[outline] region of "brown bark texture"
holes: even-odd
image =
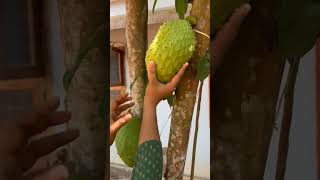
[[[207,50],[209,46],[209,38],[200,34],[196,33],[196,37],[197,41],[196,50],[193,57],[189,62],[189,66],[181,80],[178,85],[176,89],[176,97],[173,106],[173,108],[169,140],[167,155],[167,161],[165,177],[167,179],[182,179],[184,172],[184,167],[187,153],[187,149],[189,140],[189,135],[197,92],[199,81],[196,77],[197,60],[201,57],[205,55]],[[208,35],[210,34],[210,0],[194,0],[192,3],[191,15],[197,19],[197,25],[193,28]]]
[[[129,74],[131,82],[136,80],[134,83],[130,93],[133,98],[133,100],[136,104],[132,109],[133,114],[141,119],[143,111],[143,100],[146,84],[146,70],[145,61],[144,61],[147,48],[147,32],[148,10],[148,5],[147,1],[141,0],[134,1],[130,0],[125,0],[126,10],[126,30],[127,52],[127,58],[129,70]]]
[[[284,61],[280,58],[277,45],[277,14],[279,6],[277,0],[254,0],[250,2],[252,5],[252,11],[242,26],[233,46],[226,55],[224,61],[217,70],[213,78],[214,89],[212,107],[213,116],[211,141],[212,149],[211,154],[212,162],[211,169],[214,180],[258,180],[263,179],[270,141],[274,126],[276,105],[281,81],[284,68]]]
[[[72,114],[72,118],[69,124],[70,128],[78,128],[81,136],[68,147],[68,162],[71,176],[76,177],[81,177],[91,179],[103,179],[104,175],[104,168],[107,143],[105,123],[98,113],[99,106],[103,100],[105,87],[108,78],[107,63],[105,54],[104,38],[98,38],[97,47],[90,49],[76,73],[73,79],[70,87],[67,93],[67,99],[66,104],[69,110]],[[79,53],[80,47],[85,46],[88,41],[97,29],[106,23],[106,2],[98,0],[67,0],[59,0],[58,5],[60,20],[60,31],[62,39],[62,45],[64,49],[64,59],[66,70],[70,69],[75,63],[75,56]]]

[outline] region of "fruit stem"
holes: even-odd
[[[202,35],[208,38],[209,40],[210,38],[210,36],[200,31],[193,29],[193,31]]]

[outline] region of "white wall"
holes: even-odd
[[[201,106],[201,111],[199,121],[200,121],[199,126],[197,147],[196,162],[195,175],[208,178],[210,177],[210,140],[209,117],[209,94],[208,79],[204,83],[203,92],[203,96]],[[164,101],[159,104],[157,108],[157,112],[159,132],[161,132],[161,139],[163,147],[167,147],[169,136],[170,126],[171,122],[171,118],[168,118],[170,114],[170,109],[166,101]],[[188,148],[187,160],[185,168],[185,173],[190,175],[191,167],[192,148],[194,132],[195,113],[194,115],[191,128],[189,145]],[[110,41],[119,41],[125,43],[125,29],[118,29],[110,32]],[[148,44],[150,44],[158,29],[160,25],[161,24],[148,25]],[[110,158],[111,162],[123,164],[117,154],[116,150],[115,145],[111,145]],[[130,84],[129,79],[127,63],[125,63],[126,73],[126,85]],[[111,12],[121,14],[121,12],[116,12],[121,9],[119,4],[114,10],[112,5],[110,13],[111,15]],[[174,5],[174,2],[175,1],[158,1],[157,8],[161,5],[159,2],[162,2],[162,7],[166,5],[165,2],[173,2],[168,4]],[[126,11],[123,7],[122,10]]]
[[[56,96],[60,97],[61,102],[63,102],[64,95],[65,93],[62,82],[63,76],[65,70],[63,57],[63,51],[61,39],[60,34],[60,24],[58,11],[57,0],[44,0],[45,8],[45,14],[47,21],[46,20],[47,34],[47,45],[48,47],[47,51],[48,55],[47,59],[48,63],[48,74],[51,84],[52,89],[51,90],[52,96]],[[63,103],[61,103],[60,109],[64,108],[63,107]]]
[[[118,16],[126,14],[125,13],[125,11],[124,0],[120,0],[120,1],[114,3],[110,3],[110,17],[114,16]],[[175,1],[173,0],[158,0],[156,6],[155,11],[162,9],[174,7]],[[152,9],[154,0],[148,0],[148,8],[151,12]]]
[[[288,158],[287,163],[287,168],[285,176],[285,180],[316,180],[316,136],[315,125],[316,121],[315,98],[315,52],[314,49],[307,54],[302,59],[299,70],[296,83],[294,99],[293,116],[290,134]],[[281,127],[281,120],[277,119],[277,128],[280,130],[275,130],[272,139],[269,150],[269,153],[264,180],[273,180],[276,172],[276,165],[279,136]],[[288,66],[286,66],[286,74],[288,71]],[[284,86],[284,81],[282,84],[282,89]]]

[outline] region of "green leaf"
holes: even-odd
[[[174,102],[175,95],[170,95],[170,96],[166,98],[168,99],[166,99],[170,107],[172,107]]]
[[[152,11],[153,14],[155,9],[155,8],[157,1],[158,0],[154,0]]]
[[[203,56],[205,57],[200,58],[197,64],[197,79],[201,81],[204,81],[202,80],[206,79],[210,72],[210,62],[207,56]]]
[[[320,22],[319,24],[320,16],[320,2],[316,2],[312,0],[298,1],[282,0],[282,4],[280,12],[279,33],[279,46],[282,57],[289,58],[300,58],[306,54],[313,47],[320,32]]]
[[[70,85],[73,78],[75,72],[72,70],[68,70],[64,73],[63,78],[63,85],[65,90],[67,91]]]
[[[175,0],[175,5],[176,11],[178,14],[180,19],[184,19],[185,14],[187,10],[188,5],[188,1],[184,0]]]
[[[146,71],[146,69],[142,69],[134,79],[133,82],[130,83],[130,91],[132,89],[134,85],[138,78],[142,76]]]

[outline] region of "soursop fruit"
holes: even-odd
[[[119,155],[121,159],[127,166],[132,167],[135,165],[135,157],[138,145],[140,129],[141,124],[141,120],[137,117],[133,117],[132,120],[122,127],[118,132],[115,139],[116,148]]]
[[[177,20],[172,20],[165,23],[161,26],[154,39],[150,45],[147,51],[145,61],[147,68],[150,61],[153,61],[156,65],[157,72],[157,76],[158,80],[162,83],[168,83],[171,79],[181,67],[185,63],[189,61],[192,56],[195,49],[196,39],[195,35],[190,24],[187,20],[181,19]]]

